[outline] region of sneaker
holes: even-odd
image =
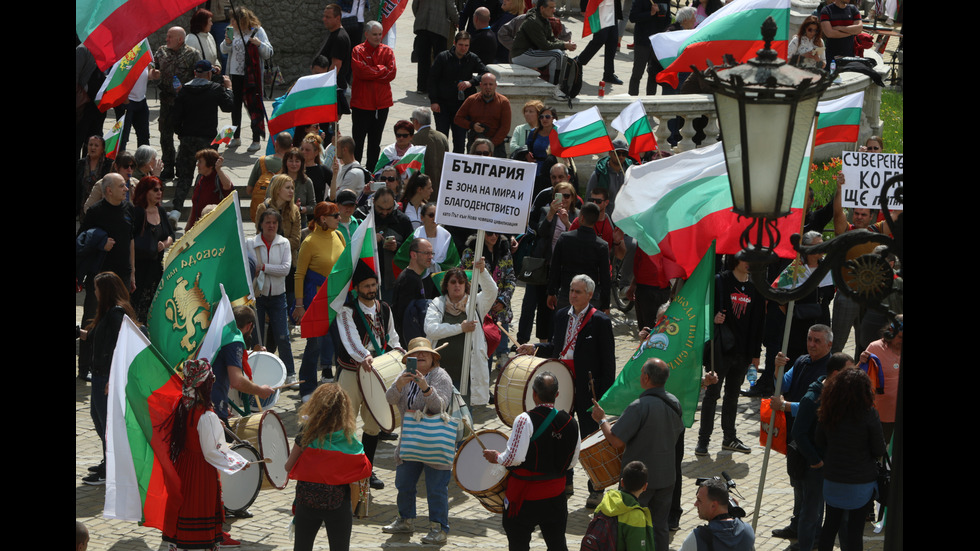
[[[229,143],[227,147],[230,148],[235,148],[240,146],[241,142],[239,138],[233,138]]]
[[[444,545],[447,541],[447,535],[439,523],[431,523],[429,533],[421,538],[421,542],[425,544]]]
[[[312,394],[308,394],[301,396],[301,403],[307,403],[311,398]]]
[[[221,548],[235,548],[240,547],[241,543],[240,541],[231,538],[229,532],[222,532],[223,539],[220,545]]]
[[[751,449],[740,441],[738,438],[734,438],[726,443],[723,443],[722,448],[724,450],[747,454],[751,452]]]
[[[104,473],[95,472],[83,478],[82,477],[82,482],[88,485],[98,486],[106,484],[106,478]]]
[[[99,464],[95,466],[90,467],[86,470],[91,473],[97,473],[101,472],[104,473],[105,469],[105,461],[104,461]]]
[[[594,509],[599,506],[601,502],[604,494],[600,491],[591,491],[587,499],[586,504],[587,509]]]
[[[370,485],[371,489],[379,490],[384,489],[385,485],[383,481],[380,479],[372,472],[369,485]]]
[[[701,457],[705,457],[709,455],[707,447],[707,442],[703,442],[699,441],[696,446],[694,450],[695,456]]]
[[[252,153],[259,151],[261,148],[261,143],[258,141],[253,141],[249,147],[247,148],[247,152]]]
[[[624,83],[619,77],[614,74],[612,75],[606,76],[602,79],[608,84],[621,85]]]
[[[396,433],[390,432],[381,431],[378,436],[380,440],[393,441],[398,439],[398,435]]]
[[[297,379],[295,375],[288,375],[285,383],[286,385],[295,383]]]
[[[797,530],[791,526],[788,526],[783,528],[773,530],[772,534],[774,537],[787,539],[796,539],[798,534]]]
[[[181,214],[179,210],[171,210],[169,214],[167,215],[169,220],[172,227],[175,227],[178,222],[180,218],[180,214]]]
[[[414,533],[414,519],[404,519],[398,516],[392,523],[382,528],[382,532],[390,534],[409,534]],[[372,480],[374,478],[372,474]]]

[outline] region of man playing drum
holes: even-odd
[[[233,309],[236,324],[242,335],[220,349],[216,354],[212,363],[215,380],[211,394],[212,404],[216,414],[226,425],[228,421],[229,409],[229,391],[232,389],[264,399],[272,395],[274,391],[269,385],[258,385],[253,382],[244,374],[243,359],[246,353],[245,338],[250,338],[256,321],[255,311],[249,306],[238,306]]]
[[[573,277],[569,287],[569,307],[560,309],[555,313],[554,334],[550,343],[526,344],[519,347],[518,354],[532,354],[548,358],[558,358],[568,365],[575,378],[575,409],[582,434],[587,435],[599,429],[588,412],[592,404],[593,393],[589,381],[594,382],[594,394],[600,398],[614,381],[616,370],[614,343],[611,320],[607,315],[590,305],[590,301],[595,290],[595,283],[588,275],[580,274]],[[595,507],[601,500],[602,494],[594,488],[590,479],[589,484],[590,495],[586,506]],[[567,483],[571,487],[571,472]]]
[[[338,376],[338,382],[350,398],[353,410],[360,413],[364,425],[362,440],[365,454],[373,467],[380,429],[377,422],[366,406],[358,382],[357,370],[371,371],[374,358],[400,346],[389,305],[378,299],[378,276],[363,260],[359,260],[353,274],[352,283],[356,296],[349,296],[337,319],[339,336],[343,346],[338,351],[338,365],[342,368]],[[384,483],[372,472],[370,486],[374,489],[384,489]]]
[[[510,551],[521,551],[529,549],[531,535],[536,525],[541,527],[542,535],[550,551],[566,550],[567,498],[565,491],[565,473],[577,463],[581,444],[577,423],[569,414],[554,407],[554,401],[559,392],[557,380],[549,371],[536,376],[532,384],[533,397],[536,407],[530,411],[522,413],[516,418],[511,436],[503,453],[488,449],[483,452],[487,461],[504,465],[511,471],[506,492],[507,503],[502,524],[508,538]]]
[[[675,396],[665,391],[664,386],[671,371],[666,363],[659,359],[650,359],[642,367],[640,381],[643,393],[624,410],[622,415],[613,427],[606,419],[604,410],[595,401],[592,416],[599,425],[608,442],[620,450],[625,445],[622,463],[627,464],[633,461],[641,461],[648,466],[648,487],[639,497],[639,505],[650,508],[654,526],[654,549],[669,549],[668,521],[677,465],[676,445],[684,430],[679,402]]]

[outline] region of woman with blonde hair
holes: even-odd
[[[338,384],[326,384],[318,387],[300,409],[301,431],[285,465],[291,479],[297,480],[295,506],[295,536],[294,551],[311,550],[321,525],[326,525],[330,550],[348,550],[352,526],[352,514],[350,484],[371,476],[371,464],[365,456],[363,445],[355,438],[356,418],[349,397]]]
[[[530,100],[525,103],[523,109],[523,114],[526,122],[517,126],[513,130],[511,139],[509,143],[509,153],[512,153],[521,147],[525,145],[528,137],[531,132],[538,127],[539,116],[545,105],[539,100]]]
[[[324,201],[334,201],[337,190],[330,189],[333,173],[330,167],[322,163],[323,145],[323,139],[316,133],[308,133],[303,139],[299,147],[300,152],[304,161],[304,167],[306,175],[312,182],[315,197],[317,202]]]

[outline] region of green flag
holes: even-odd
[[[684,424],[689,428],[693,425],[700,389],[704,343],[710,339],[711,323],[714,308],[713,301],[714,266],[715,248],[713,242],[695,270],[671,303],[664,316],[651,331],[650,335],[637,349],[621,371],[612,387],[604,394],[599,404],[609,414],[618,415],[643,392],[640,383],[641,366],[649,359],[658,358],[666,362],[671,370],[665,389],[677,397],[681,405]]]
[[[163,265],[164,271],[148,315],[150,339],[170,365],[177,365],[192,355],[202,342],[221,296],[219,285],[223,284],[229,299],[233,305],[242,303],[252,295],[252,289],[237,191],[220,202],[215,210],[197,221],[171,248],[165,256]]]

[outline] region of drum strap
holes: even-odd
[[[366,328],[372,344],[375,350],[376,355],[380,356],[385,353],[385,347],[379,345],[375,335],[376,331],[375,324],[369,323],[360,307],[358,300],[354,300],[354,309],[358,314],[360,319]],[[382,304],[376,302],[376,317],[380,321],[382,317]],[[382,328],[381,332],[386,334],[386,330]]]
[[[565,346],[560,355],[559,358],[564,358],[569,349],[574,346],[581,331],[590,320],[596,310],[594,307],[590,307],[589,311],[585,315],[578,327],[574,335],[566,342]],[[572,316],[571,308],[569,308],[569,316]]]
[[[557,408],[553,408],[545,418],[541,424],[537,429],[532,435],[529,442],[533,442],[543,435],[546,430],[550,427],[558,412]]]

